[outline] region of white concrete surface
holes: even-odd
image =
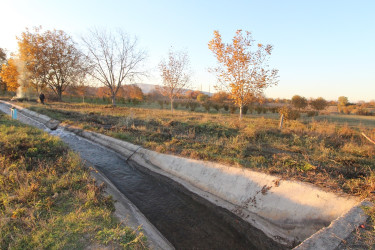
[[[317,232],[307,239],[302,243],[293,249],[300,250],[313,250],[317,249],[324,250],[333,250],[337,248],[341,241],[348,237],[358,226],[365,223],[368,217],[365,213],[362,208],[366,206],[369,207],[374,205],[371,202],[363,201],[348,212],[335,220],[329,226],[322,229]]]
[[[290,244],[294,241],[302,241],[350,209],[357,204],[359,200],[346,196],[339,196],[333,193],[326,192],[309,184],[294,181],[280,180],[276,177],[262,173],[215,163],[188,159],[176,156],[162,154],[142,148],[136,151],[130,159],[157,172],[166,175],[185,186],[189,190],[209,200],[219,206],[226,208],[265,232],[268,236],[282,243]]]

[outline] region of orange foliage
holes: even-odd
[[[18,73],[17,67],[13,58],[10,58],[7,63],[2,65],[2,69],[0,73],[0,76],[5,83],[8,91],[16,91],[19,86],[18,82],[18,78],[19,72]]]
[[[110,97],[111,95],[111,93],[109,89],[107,88],[109,87],[99,87],[97,90],[96,95],[101,98],[104,97]]]
[[[144,95],[141,89],[137,85],[131,84],[133,85],[127,85],[121,86],[123,87],[119,89],[119,96],[124,98],[127,99],[135,99],[141,101],[144,99]]]
[[[213,70],[217,73],[218,81],[226,88],[235,104],[240,108],[240,119],[242,115],[242,107],[252,102],[255,98],[260,96],[265,88],[277,84],[277,75],[278,71],[274,69],[268,69],[267,60],[272,51],[272,45],[255,44],[250,32],[246,32],[244,36],[241,30],[237,30],[236,34],[233,39],[231,44],[224,44],[218,31],[214,31],[214,38],[209,42],[208,47],[214,54],[218,61],[218,67]],[[251,49],[255,46],[255,50]]]
[[[61,30],[46,31],[41,34],[41,28],[36,27],[31,33],[28,29],[18,37],[19,55],[20,60],[25,62],[25,68],[30,73],[30,77],[29,81],[38,93],[47,85],[50,87],[57,96],[59,100],[61,100],[62,94],[68,86],[75,84],[83,79],[87,70],[84,58],[81,52],[77,49],[75,44],[71,37]]]
[[[201,94],[201,91],[197,91],[189,90],[185,92],[185,94],[186,98],[191,99],[197,99],[197,96]]]
[[[46,84],[43,78],[45,74],[46,70],[43,63],[40,62],[40,59],[44,57],[42,45],[43,44],[42,37],[40,33],[41,27],[34,27],[34,33],[30,32],[27,28],[25,32],[22,32],[20,37],[17,37],[18,42],[19,54],[19,59],[25,63],[25,70],[30,73],[29,77],[29,81],[34,88],[38,93],[46,86]]]
[[[229,100],[230,99],[230,95],[224,91],[219,91],[221,92],[218,92],[212,95],[211,100],[218,103],[224,103],[224,102]]]

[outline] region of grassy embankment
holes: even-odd
[[[283,130],[278,129],[278,120],[276,114],[269,114],[269,118],[265,118],[258,115],[246,115],[240,123],[236,114],[209,114],[177,110],[173,114],[168,110],[120,107],[114,108],[110,106],[87,104],[52,103],[45,106],[23,103],[32,109],[64,122],[131,142],[159,152],[179,155],[192,158],[220,162],[276,175],[283,179],[293,179],[312,183],[327,190],[369,198],[374,202],[374,196],[371,192],[375,190],[375,146],[366,140],[360,133],[364,131],[370,138],[375,138],[375,117],[364,117],[347,116],[343,117],[337,116],[327,117],[337,122],[330,122],[319,116],[314,120],[286,121]],[[370,238],[375,238],[375,229],[370,229]],[[375,211],[370,211],[371,216],[375,219]]]
[[[163,153],[169,153],[193,158],[220,162],[278,175],[282,178],[289,178],[310,182],[329,189],[357,195],[368,195],[375,187],[375,147],[359,134],[364,131],[368,136],[375,138],[375,125],[371,128],[359,125],[355,127],[322,121],[303,122],[297,121],[286,121],[283,130],[278,130],[278,120],[260,117],[247,116],[239,123],[237,115],[225,114],[208,114],[183,111],[176,111],[172,114],[169,110],[118,107],[114,108],[109,106],[86,104],[55,103],[47,105],[31,105],[29,108],[64,122],[119,138]]]
[[[141,232],[130,229],[113,217],[114,204],[111,198],[103,194],[103,186],[97,186],[90,176],[90,171],[84,167],[78,155],[69,150],[60,140],[42,131],[11,120],[0,112],[0,249],[23,249],[27,248],[50,249],[81,249],[91,246],[102,247],[106,245],[116,248],[125,248],[140,249],[145,248],[145,238]]]

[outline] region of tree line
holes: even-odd
[[[114,106],[116,105],[116,97],[125,83],[133,83],[138,79],[147,75],[143,65],[147,56],[146,52],[139,48],[137,39],[132,37],[120,30],[113,32],[106,30],[90,30],[87,35],[82,37],[82,47],[78,45],[68,34],[61,30],[49,30],[43,31],[41,27],[36,27],[23,32],[17,37],[18,45],[18,51],[6,60],[4,49],[0,50],[1,69],[0,74],[0,83],[3,90],[14,91],[21,88],[31,88],[38,94],[48,87],[55,94],[57,99],[61,101],[63,92],[70,86],[83,86],[89,82],[95,81],[106,87]],[[210,69],[216,75],[218,80],[217,89],[226,91],[232,101],[239,109],[241,119],[243,107],[262,95],[264,89],[277,84],[278,73],[277,69],[269,69],[267,61],[272,52],[273,46],[255,42],[250,32],[243,32],[238,29],[231,43],[224,43],[219,32],[214,30],[214,38],[208,43],[208,47],[213,53],[217,60],[217,67]],[[160,61],[159,68],[162,84],[159,90],[169,98],[173,112],[173,102],[182,91],[190,87],[190,64],[187,52],[170,50],[167,58]]]

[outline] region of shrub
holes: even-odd
[[[230,109],[230,113],[233,114],[236,112],[237,108],[236,106],[232,105],[228,108]]]
[[[318,116],[318,112],[316,111],[308,111],[307,114],[308,117],[311,117]]]
[[[256,114],[261,114],[262,112],[262,107],[258,106],[255,108],[255,111],[258,113]]]
[[[243,108],[242,106],[242,112],[243,114],[247,114],[249,107],[248,106],[244,106]]]
[[[288,120],[295,120],[299,118],[300,118],[300,113],[298,111],[294,110],[287,106],[285,106],[281,108],[280,107],[279,112],[280,114],[284,115],[284,118]]]
[[[221,108],[219,104],[218,103],[214,103],[213,106],[214,109],[218,112],[220,109]]]
[[[298,95],[296,95],[292,97],[291,102],[294,107],[298,109],[304,109],[308,104],[306,98],[302,97]]]
[[[176,109],[179,107],[179,103],[177,102],[173,102],[173,108]]]
[[[202,105],[205,109],[208,113],[210,111],[211,103],[207,101],[202,104]]]
[[[327,107],[328,103],[324,98],[320,97],[316,99],[311,101],[310,105],[315,109],[318,110],[323,110]]]
[[[191,111],[195,111],[195,109],[200,105],[196,102],[190,102],[189,105],[189,107]]]
[[[229,109],[229,105],[228,104],[224,104],[223,107],[225,111],[228,111]]]
[[[209,98],[209,96],[205,94],[199,94],[197,97],[197,101],[202,102],[202,103],[207,101]]]

